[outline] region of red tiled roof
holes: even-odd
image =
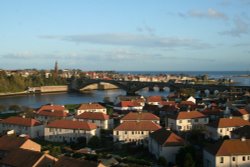
[[[165,129],[166,128],[163,128],[159,129],[150,134],[150,137],[154,139],[159,145],[166,146],[177,146],[184,145],[184,139],[183,139],[174,133]]]
[[[109,119],[109,115],[99,112],[85,112],[81,114],[76,116],[75,118],[78,119],[84,119],[99,120],[107,120]]]
[[[106,109],[106,108],[98,103],[84,103],[86,104],[81,104],[78,109],[78,110],[82,110],[95,109]]]
[[[151,121],[126,121],[122,123],[119,126],[114,129],[116,131],[153,131],[157,130],[161,128],[161,126]]]
[[[38,121],[34,119],[30,118],[14,117],[9,117],[5,119],[0,122],[6,124],[11,124],[23,126],[30,126],[28,127],[33,126],[37,126],[42,124]]]
[[[67,117],[69,114],[66,112],[62,110],[54,110],[56,111],[50,110],[42,110],[36,114],[39,115],[44,116],[59,117]]]
[[[2,136],[0,139],[0,150],[11,150],[19,148],[28,140],[27,138],[23,138],[14,136],[10,136],[4,135],[6,136]]]
[[[137,107],[142,105],[138,102],[134,101],[122,101],[117,105],[120,107]]]
[[[147,98],[147,102],[161,102],[162,101],[162,97],[160,96],[150,96]]]
[[[218,108],[207,108],[201,112],[206,115],[218,115],[223,114],[223,110],[222,110]]]
[[[121,120],[159,120],[161,119],[157,116],[151,113],[145,112],[135,112],[137,113],[133,112],[131,112],[129,113],[122,118]]]
[[[221,118],[217,121],[213,122],[207,125],[209,126],[217,128],[232,127],[238,127],[248,125],[250,125],[250,122],[242,119],[243,118]]]
[[[179,112],[178,114],[171,116],[173,115],[169,115],[169,118],[172,118],[177,120],[178,119],[192,119],[206,117],[205,115],[200,112],[196,111],[185,112],[183,111],[184,112]]]
[[[164,106],[172,106],[176,105],[175,101],[161,101],[160,104]]]
[[[96,124],[92,123],[85,122],[81,121],[65,120],[56,120],[52,122],[47,125],[47,127],[52,128],[70,129],[79,129],[88,130],[92,130],[97,128]]]
[[[181,100],[180,105],[194,105],[196,104],[191,101],[182,101]]]
[[[214,155],[219,156],[225,156],[242,155],[249,155],[250,153],[250,139],[245,139],[245,141],[243,141],[240,139],[231,139],[229,140],[225,140],[221,142],[217,142],[219,143],[209,145],[205,150],[209,152]]]
[[[249,114],[246,109],[239,109],[238,112],[242,115],[244,115]]]
[[[55,167],[96,167],[99,165],[96,162],[84,160],[82,159],[77,159],[63,156],[59,158],[59,159],[54,166]]]
[[[51,111],[52,110],[57,111],[61,111],[66,110],[64,106],[58,105],[43,105],[45,106],[41,106],[38,110],[37,113],[40,113],[42,111]]]

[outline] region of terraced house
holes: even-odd
[[[47,125],[44,132],[45,140],[55,142],[76,142],[78,138],[85,137],[87,142],[88,142],[91,137],[94,136],[99,136],[99,131],[97,128],[96,124],[87,122],[80,121],[66,120],[55,120]]]

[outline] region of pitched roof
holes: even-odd
[[[170,131],[165,129],[166,128],[162,128],[160,129],[159,129],[150,134],[150,137],[154,139],[159,145],[164,146],[180,146],[184,145],[184,139],[183,139],[174,133]]]
[[[106,109],[106,108],[98,103],[83,103],[85,104],[81,104],[78,109],[78,110],[82,110],[95,109]]]
[[[68,166],[73,167],[85,167],[83,166],[90,167],[96,167],[99,165],[96,162],[84,160],[76,159],[68,157],[63,156],[62,158],[61,156],[54,166],[55,167],[70,167]]]
[[[164,106],[169,106],[176,105],[175,101],[161,101],[160,104]]]
[[[122,118],[121,120],[150,120],[148,121],[153,120],[159,120],[161,119],[157,116],[151,113],[147,112],[131,112],[129,113]]]
[[[161,126],[151,121],[126,121],[122,123],[119,126],[114,129],[114,130],[119,131],[153,131],[157,130],[161,128]]]
[[[47,127],[52,128],[70,129],[79,129],[88,130],[92,130],[97,128],[96,124],[92,123],[85,122],[81,121],[65,120],[56,120],[52,122],[47,125]]]
[[[250,122],[242,119],[243,118],[220,118],[220,119],[214,122],[208,124],[208,126],[214,127],[217,128],[234,127],[238,127],[248,125],[250,125]]]
[[[246,109],[239,109],[238,112],[242,115],[244,115],[249,114]]]
[[[9,124],[11,124],[23,126],[28,126],[28,127],[41,125],[41,123],[40,122],[36,120],[31,118],[16,117],[12,116],[14,117],[9,117],[1,121],[0,123]]]
[[[147,98],[147,102],[161,102],[162,101],[162,97],[160,96],[150,96],[148,97]]]
[[[206,117],[205,115],[200,112],[196,111],[192,111],[188,112],[182,111],[175,115],[169,115],[169,118],[176,119],[176,120],[179,119],[190,119],[201,118]]]
[[[42,111],[52,111],[50,110],[59,111],[63,111],[67,109],[63,106],[61,105],[43,105],[45,106],[41,106],[37,111],[37,113],[41,112]]]
[[[99,112],[85,112],[81,114],[76,116],[75,118],[78,119],[84,119],[99,120],[107,120],[109,119],[109,115]]]
[[[16,149],[21,147],[28,139],[26,138],[18,137],[14,136],[10,136],[4,135],[6,136],[2,136],[0,139],[0,150],[7,150],[5,151]]]
[[[134,101],[122,101],[117,105],[120,107],[137,107],[142,105],[138,102]]]
[[[20,167],[30,167],[34,165],[41,157],[42,159],[43,153],[29,150],[21,149],[15,149],[17,150],[12,150],[9,152],[8,152],[6,156],[0,160],[0,163],[3,164],[11,166]]]
[[[232,139],[228,140],[225,140],[221,142],[215,143],[217,144],[212,144],[204,149],[213,155],[220,156],[244,155],[249,155],[250,153],[250,139],[245,139],[245,141],[240,139]]]
[[[38,112],[37,115],[45,116],[58,117],[67,117],[69,114],[66,112],[62,110],[42,110]]]
[[[178,104],[183,105],[194,105],[196,104],[191,101],[182,101]]]

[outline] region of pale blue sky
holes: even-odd
[[[250,0],[167,0],[34,0],[1,0],[0,5],[0,69],[18,69],[27,68],[52,69],[57,59],[60,68],[78,68],[84,70],[105,70],[170,71],[208,71],[224,70],[223,71],[250,70]]]

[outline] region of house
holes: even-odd
[[[103,163],[92,162],[94,161],[89,161],[82,159],[77,159],[69,157],[64,156],[60,157],[53,167],[86,167],[84,166],[89,167],[105,167],[105,166],[101,164]]]
[[[163,100],[164,99],[160,96],[149,96],[148,98],[147,96],[146,102],[147,104],[152,105],[159,105]]]
[[[200,112],[202,113],[208,117],[209,117],[209,120],[212,121],[218,120],[219,118],[223,117],[224,113],[223,110],[217,107],[213,107],[211,108],[207,108]]]
[[[161,128],[161,126],[151,121],[125,121],[122,123],[113,130],[113,138],[114,142],[119,141],[131,142],[144,143],[144,144],[147,143],[149,133],[153,132]]]
[[[181,101],[178,105],[178,106],[180,109],[180,111],[191,111],[196,110],[196,106],[197,107],[195,103],[191,101]]]
[[[143,107],[139,102],[133,101],[121,101],[121,102],[114,106],[115,111],[116,110],[123,111],[140,111],[144,108]]]
[[[249,121],[244,120],[240,118],[235,118],[229,117],[231,118],[220,118],[219,120],[212,122],[208,124],[206,130],[207,128],[207,137],[216,140],[225,136],[231,137],[231,131],[232,131],[240,127],[242,127],[246,125],[250,125]]]
[[[80,115],[81,113],[88,112],[101,112],[105,114],[107,114],[107,109],[105,107],[98,103],[84,103],[86,104],[81,104],[76,111],[76,115]]]
[[[0,159],[0,166],[9,167],[36,167],[49,166],[53,166],[57,160],[58,159],[48,154],[40,152],[24,149],[16,149],[8,152],[4,157]]]
[[[231,136],[233,139],[237,139],[242,138],[250,139],[250,125],[247,125],[236,129],[232,131],[231,132]]]
[[[150,121],[154,122],[158,124],[160,124],[160,118],[157,116],[151,113],[147,112],[131,112],[127,114],[122,118],[121,117],[120,123],[122,123],[126,121]]]
[[[40,152],[41,150],[41,145],[31,140],[26,137],[18,137],[14,135],[9,135],[11,136],[5,135],[0,138],[0,156],[1,158],[3,154],[9,151],[16,149],[23,149],[35,151]]]
[[[148,149],[149,147],[149,152],[156,156],[157,160],[160,157],[164,157],[168,163],[176,164],[175,163],[175,161],[176,155],[181,147],[183,147],[185,143],[185,141],[180,137],[174,133],[164,128],[162,128],[152,132],[149,136],[149,142]]]
[[[167,115],[166,120],[167,121],[166,123],[167,127],[171,128],[172,130],[179,131],[186,131],[190,130],[194,128],[204,128],[205,125],[208,124],[209,120],[205,115],[200,112],[196,111],[186,111],[188,112],[183,111],[178,113],[174,115]]]
[[[99,136],[99,131],[97,128],[96,124],[87,122],[70,120],[55,120],[47,125],[45,128],[44,132],[45,140],[55,142],[76,142],[78,138],[82,138],[82,137],[86,138],[87,143],[91,137],[94,136]]]
[[[12,116],[14,117],[9,117],[1,121],[0,122],[0,133],[4,133],[9,130],[14,130],[15,133],[19,135],[21,134],[25,134],[31,137],[31,138],[35,138],[40,137],[44,135],[44,127],[40,122],[36,120],[31,118],[16,117]]]
[[[215,144],[212,144],[206,147],[203,151],[203,166],[206,167],[234,167],[249,167],[250,161],[250,139],[246,139],[242,138],[243,139],[234,139],[221,141]]]
[[[120,103],[122,101],[134,101],[140,103],[143,107],[145,105],[145,101],[146,101],[144,97],[142,96],[126,96],[120,95],[122,96],[117,96],[114,101],[115,106],[116,105]]]
[[[41,106],[36,112],[35,119],[40,121],[46,123],[59,119],[64,119],[68,117],[69,116],[69,112],[64,106],[58,105],[43,105],[45,106]]]
[[[245,109],[238,109],[232,112],[233,116],[242,118],[243,119],[249,121],[250,116],[249,112]]]
[[[75,116],[75,120],[76,119],[79,121],[84,121],[94,123],[96,124],[98,128],[104,129],[108,129],[113,128],[113,119],[110,119],[109,115],[99,112],[84,112],[79,115]]]

